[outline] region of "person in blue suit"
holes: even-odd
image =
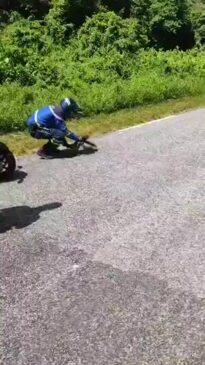
[[[31,136],[36,139],[43,139],[49,141],[38,151],[38,155],[43,158],[52,158],[54,153],[56,152],[58,146],[62,145],[66,147],[70,147],[66,140],[66,136],[67,137],[76,142],[82,141],[81,140],[86,137],[81,137],[77,136],[74,132],[69,131],[66,125],[66,120],[70,118],[75,118],[79,117],[82,113],[82,111],[78,104],[71,98],[66,98],[61,101],[60,106],[46,106],[36,111],[31,115],[27,121],[27,125]]]

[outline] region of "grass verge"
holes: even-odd
[[[163,117],[176,113],[181,112],[200,107],[205,106],[205,95],[202,95],[194,97],[189,97],[179,100],[172,100],[153,105],[149,105],[141,107],[130,109],[121,110],[121,111],[110,114],[101,114],[92,118],[84,119],[80,124],[70,123],[69,128],[74,130],[81,135],[87,134],[94,136],[118,130],[122,128],[140,124],[148,122],[148,121]],[[44,143],[31,138],[27,132],[17,132],[3,135],[0,138],[4,142],[8,145],[15,155],[19,156],[32,153],[40,146]]]

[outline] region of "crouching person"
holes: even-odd
[[[34,112],[29,118],[27,122],[27,127],[28,125],[30,135],[34,138],[37,139],[47,140],[48,142],[38,151],[38,155],[43,158],[52,158],[55,154],[59,145],[62,145],[66,147],[70,147],[66,140],[66,136],[75,142],[81,142],[82,138],[76,135],[75,133],[68,130],[66,124],[66,120],[73,118],[78,118],[82,113],[81,109],[77,103],[71,98],[66,98],[61,101],[60,106],[46,106]]]

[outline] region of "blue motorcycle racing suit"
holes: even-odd
[[[38,139],[43,139],[51,141],[57,145],[61,145],[61,144],[66,146],[66,137],[70,138],[76,142],[81,139],[75,133],[68,130],[66,124],[61,107],[46,106],[36,111],[31,115],[27,121],[27,125],[30,133],[33,138]]]

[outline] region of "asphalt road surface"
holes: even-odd
[[[161,121],[107,135],[96,139],[99,149],[98,153],[47,161],[41,160],[36,156],[22,158],[17,161],[23,168],[16,173],[13,182],[0,184],[0,280],[1,284],[0,303],[0,336],[1,340],[0,365],[205,365],[205,147],[205,110],[198,110]]]

